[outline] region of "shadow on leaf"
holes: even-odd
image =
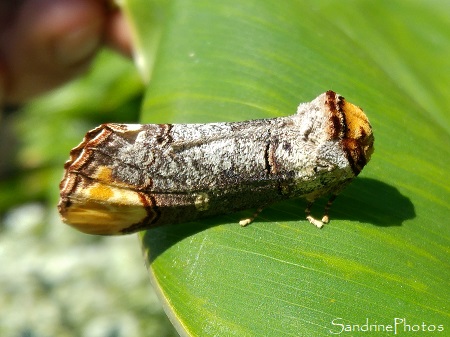
[[[374,179],[366,178],[357,178],[339,195],[331,207],[330,214],[331,223],[339,219],[372,224],[378,226],[401,226],[404,221],[412,219],[416,216],[414,206],[408,197],[401,194],[398,189],[388,184]],[[294,200],[281,204],[270,217],[270,221],[290,220],[299,220],[303,214],[303,209],[297,209],[301,206],[302,208],[306,204]],[[315,204],[312,211],[317,218],[321,218],[324,206],[327,200],[325,198]],[[286,215],[276,218],[277,210],[285,210],[285,212],[292,213],[287,218]],[[292,216],[297,211],[297,217]]]
[[[334,222],[340,219],[372,224],[378,226],[401,226],[404,221],[414,218],[415,214],[414,206],[410,199],[400,193],[395,187],[374,179],[364,178],[358,178],[353,181],[336,200],[330,212],[331,223],[326,225],[324,230]],[[238,221],[252,214],[250,210],[227,215],[203,219],[193,222],[183,224],[164,226],[148,230],[143,235],[143,246],[149,249],[148,258],[150,262],[167,249],[181,240],[211,227],[231,223],[239,229]],[[297,199],[278,203],[264,210],[251,226],[257,226],[259,222],[299,221],[299,225],[309,225],[305,219],[304,210],[306,203]],[[315,205],[313,212],[318,217],[326,201],[325,199]]]
[[[368,178],[356,178],[343,192],[338,198],[334,206],[340,213],[334,218],[364,222],[379,226],[401,226],[404,221],[412,219],[416,216],[414,206],[408,197],[403,195],[393,186],[377,180]]]

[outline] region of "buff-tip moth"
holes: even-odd
[[[162,225],[186,222],[205,217],[258,207],[257,213],[264,207],[278,201],[293,198],[307,199],[306,218],[319,228],[328,222],[328,211],[334,198],[363,168],[372,156],[374,139],[370,123],[362,110],[331,90],[310,102],[300,104],[296,114],[286,117],[229,123],[191,124],[104,124],[88,132],[82,142],[71,151],[60,186],[59,211],[64,222],[86,233],[105,235],[126,234]],[[331,195],[322,220],[315,219],[309,212],[313,203],[318,198]],[[239,222],[244,226],[252,221],[253,217]]]

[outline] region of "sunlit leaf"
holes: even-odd
[[[153,55],[150,83],[147,90],[140,121],[149,123],[232,121],[294,114],[299,102],[309,101],[328,89],[335,90],[352,102],[363,107],[373,126],[375,137],[375,154],[362,173],[336,201],[331,212],[331,223],[319,231],[304,220],[304,201],[292,201],[276,204],[265,210],[248,228],[240,228],[237,221],[251,211],[185,224],[152,229],[140,235],[154,285],[160,293],[170,318],[181,334],[200,336],[318,336],[340,331],[341,324],[394,324],[395,318],[407,319],[406,324],[449,325],[450,251],[449,208],[450,128],[448,84],[450,80],[450,45],[449,4],[443,1],[397,1],[383,2],[357,1],[255,1],[182,0],[151,2],[135,0],[129,3],[131,13],[140,11],[139,22],[146,14],[162,13],[158,44],[150,43],[146,52]]]

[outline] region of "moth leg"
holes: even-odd
[[[306,210],[305,208],[306,219],[312,224],[319,228],[321,228],[326,224],[329,222],[329,217],[328,213],[334,200],[335,200],[337,195],[333,194],[329,199],[326,205],[324,210],[324,214],[321,220],[315,219],[311,214],[311,209],[314,203],[314,201],[308,203]]]
[[[309,222],[318,228],[322,228],[324,225],[325,224],[321,221],[314,218],[311,214],[311,209],[314,203],[314,201],[310,202],[309,202],[305,210],[306,218]]]
[[[328,215],[330,208],[337,196],[336,194],[333,194],[329,199],[325,207],[324,211],[324,215],[322,218],[322,222],[325,223],[325,224],[329,222],[329,215]]]
[[[320,229],[324,226],[324,223],[320,220],[318,220],[311,216],[307,216],[306,218],[309,222],[315,226]]]
[[[253,222],[256,217],[261,213],[264,208],[265,207],[259,207],[251,217],[243,219],[239,221],[239,225],[242,227],[244,227],[248,225]]]

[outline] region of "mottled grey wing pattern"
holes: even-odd
[[[100,234],[121,234],[165,224],[185,222],[199,218],[251,208],[258,208],[283,199],[301,197],[311,202],[324,195],[337,193],[353,178],[357,175],[368,160],[373,149],[373,138],[370,125],[362,110],[347,102],[342,97],[328,91],[311,102],[300,105],[297,114],[286,117],[230,123],[192,124],[147,124],[143,125],[105,124],[87,133],[82,143],[71,151],[71,157],[65,166],[66,172],[61,185],[61,199],[59,207],[63,220],[85,232]],[[310,217],[310,221],[320,227],[323,223]]]

